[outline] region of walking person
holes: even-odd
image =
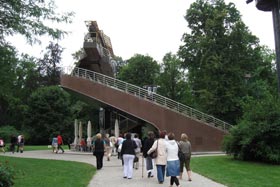
[[[165,131],[161,131],[159,135],[159,139],[154,142],[152,147],[151,147],[147,153],[148,155],[152,153],[153,151],[157,150],[157,157],[155,158],[155,162],[157,169],[157,177],[159,184],[163,184],[165,175],[165,171],[167,160],[166,143],[165,137],[166,133]]]
[[[5,143],[3,138],[1,136],[0,138],[0,149],[1,149],[4,154],[5,152]]]
[[[105,143],[103,139],[102,138],[101,132],[96,135],[96,139],[93,143],[93,154],[96,158],[96,166],[99,171],[103,166],[103,160],[105,148]]]
[[[175,182],[176,186],[180,186],[179,180],[178,180],[177,176],[179,176],[180,172],[180,161],[178,156],[178,152],[179,148],[177,142],[175,141],[175,137],[174,133],[169,133],[168,136],[169,141],[166,141],[167,155],[167,159],[166,176],[169,177],[170,175],[170,187],[172,187]]]
[[[11,136],[11,141],[10,150],[14,155],[15,150],[15,146],[18,144],[18,140],[16,136],[14,135]]]
[[[133,167],[137,170],[139,167],[139,161],[142,145],[142,143],[140,139],[139,138],[138,134],[135,134],[134,137],[134,139],[133,139],[135,142],[137,146],[137,148],[135,150],[135,155],[138,159],[137,158],[136,162],[134,162],[135,167]]]
[[[62,153],[64,153],[64,149],[62,147],[63,143],[63,139],[61,135],[59,134],[57,137],[57,139],[58,147],[56,152],[57,154],[60,148],[62,151]]]
[[[116,148],[118,156],[117,157],[118,159],[122,159],[120,155],[120,153],[119,149],[120,151],[119,147],[122,143],[124,139],[121,133],[117,139],[116,146]]]
[[[17,140],[17,152],[19,152],[20,144],[22,136],[23,135],[18,135]]]
[[[188,141],[188,136],[184,133],[182,133],[181,136],[181,140],[178,145],[179,145],[180,149],[181,149],[185,156],[185,160],[184,161],[180,161],[180,179],[182,179],[182,176],[184,167],[184,165],[187,171],[188,181],[192,181],[191,176],[190,162],[191,156],[191,144],[189,140]]]
[[[23,135],[21,135],[21,138],[19,144],[19,149],[20,153],[23,153],[24,145],[25,140]]]
[[[123,159],[123,164],[124,162],[123,169],[123,178],[132,179],[133,175],[133,163],[135,155],[135,150],[137,147],[136,143],[131,138],[131,134],[129,133],[127,133],[125,137],[126,139],[123,141],[121,151],[121,156]]]
[[[116,147],[117,139],[115,136],[110,136],[112,137],[109,137],[111,143],[110,144],[112,151],[112,155],[115,156],[117,155],[117,151]]]
[[[54,152],[57,153],[58,144],[57,137],[53,137],[52,142],[52,148],[53,154]]]
[[[109,136],[110,138],[109,134],[106,134],[105,137],[104,141],[105,139],[105,147],[106,153],[107,161],[110,161],[111,156],[112,152],[111,143],[110,145],[111,142]]]
[[[153,160],[150,156],[150,155],[147,154],[148,151],[152,146],[155,140],[155,137],[154,132],[150,131],[148,133],[148,138],[144,141],[143,150],[143,155],[145,159],[147,174],[148,172],[148,178],[153,177]]]

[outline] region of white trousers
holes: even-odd
[[[133,165],[134,157],[136,156],[128,154],[124,154],[123,156],[124,166],[123,165],[124,173],[124,177],[131,178],[132,178],[133,174]]]

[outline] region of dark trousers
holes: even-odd
[[[153,170],[153,162],[151,157],[147,156],[146,159],[146,169],[147,171],[152,170]]]
[[[61,144],[58,144],[57,152],[58,152],[60,148],[61,149],[63,153],[64,151],[64,149],[63,149]]]
[[[170,183],[171,187],[174,183],[174,181],[177,187],[179,184],[178,178],[175,176],[171,176]]]
[[[15,144],[12,143],[10,146],[10,150],[13,154],[15,151]]]
[[[19,152],[20,143],[17,143],[17,152]]]
[[[95,152],[96,160],[96,165],[97,169],[101,169],[103,166],[103,160],[104,152]]]

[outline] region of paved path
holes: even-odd
[[[151,178],[147,178],[147,174],[144,168],[143,177],[142,176],[142,159],[140,159],[140,167],[138,170],[134,170],[133,177],[131,180],[122,178],[123,174],[122,170],[121,161],[114,156],[108,161],[104,158],[103,168],[97,171],[96,175],[92,178],[88,186],[89,187],[121,187],[125,186],[134,187],[155,187],[159,186],[161,187],[165,186],[169,186],[170,177],[166,178],[164,184],[158,184],[156,177],[156,173],[154,171],[155,177]],[[64,154],[55,154],[50,151],[27,151],[21,154],[19,153],[11,154],[8,152],[2,155],[9,156],[17,157],[36,158],[47,159],[64,160],[75,161],[87,163],[93,165],[97,164],[95,158],[91,153],[80,153],[68,151],[66,150]],[[183,180],[179,180],[182,187],[226,187],[209,179],[195,173],[192,173],[192,182],[187,181],[186,173],[184,171],[183,176]]]

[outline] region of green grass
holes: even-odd
[[[83,187],[87,186],[93,175],[95,174],[96,170],[92,165],[84,163],[68,161],[49,160],[39,159],[19,158],[0,156],[0,162],[8,162],[10,166],[14,169],[15,173],[15,183],[14,187],[58,187],[56,186],[63,187]]]
[[[230,187],[274,187],[279,186],[280,182],[280,165],[272,165],[250,162],[238,161],[229,156],[210,156],[208,157],[193,157],[191,161],[191,166],[192,170],[215,181],[223,184]]]
[[[43,150],[52,150],[52,148],[50,147],[47,146],[49,145],[25,145],[24,147],[24,151],[28,151]],[[68,150],[68,146],[66,145],[64,145],[62,146],[64,150]],[[7,144],[6,147],[6,151],[9,151],[10,144]],[[17,150],[17,145],[16,148]]]
[[[24,147],[24,151],[28,151],[41,150],[52,150],[52,148],[49,148],[48,145],[25,145]],[[68,150],[68,146],[66,145],[64,145],[62,146],[64,150]]]

